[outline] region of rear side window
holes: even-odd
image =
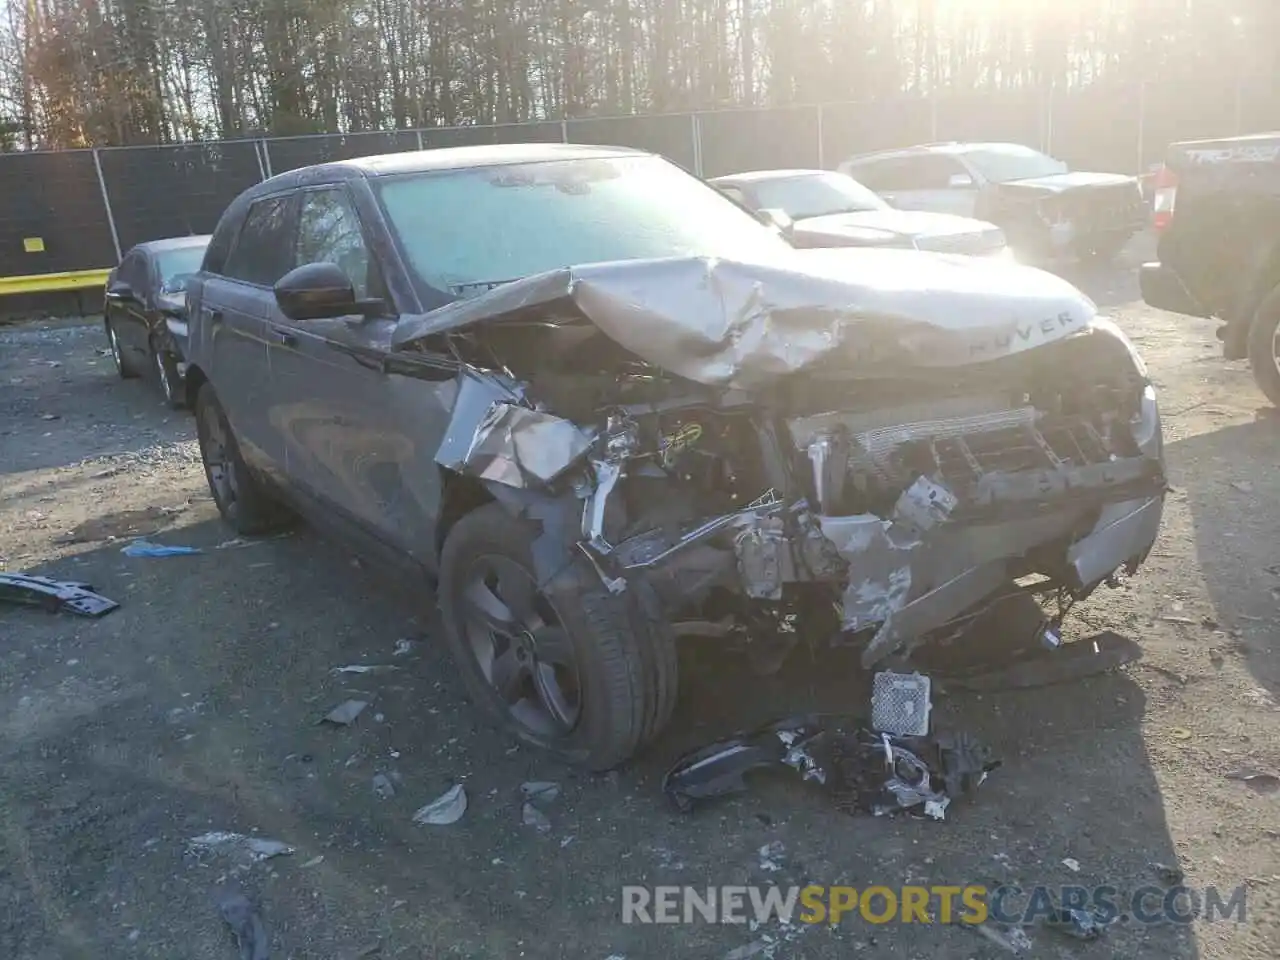
[[[292,239],[289,233],[290,197],[273,197],[257,201],[251,205],[243,225],[222,272],[225,277],[263,286],[271,286],[289,269],[291,258]]]

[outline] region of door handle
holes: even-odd
[[[271,327],[269,330],[270,339],[276,343],[287,346],[296,346],[298,341],[297,336],[290,331],[276,327]]]
[[[224,316],[222,311],[204,307],[202,310],[202,314],[205,320],[211,325],[216,326],[222,323]]]

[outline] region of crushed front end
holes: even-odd
[[[621,407],[608,422],[602,453],[592,462],[580,546],[615,591],[637,576],[658,582],[673,616],[693,616],[690,605],[713,604],[716,586],[734,592],[740,619],[807,634],[829,630],[833,640],[860,644],[866,666],[935,637],[953,636],[988,605],[1031,579],[1037,592],[1053,591],[1060,599],[1079,599],[1145,560],[1158,534],[1166,489],[1159,417],[1154,391],[1128,341],[1111,325],[1100,321],[1088,332],[1025,355],[971,369],[942,386],[937,381],[856,384],[838,409],[792,414],[765,405],[651,412]],[[832,385],[809,383],[774,401],[806,409],[833,391]],[[716,514],[693,516],[694,504],[726,500]]]
[[[1025,591],[1056,599],[1062,608],[1143,563],[1159,531],[1166,488],[1159,409],[1145,367],[1125,335],[1072,286],[1039,271],[868,250],[847,261],[823,261],[842,270],[902,268],[899,285],[722,263],[614,265],[522,282],[451,310],[406,333],[406,344],[448,331],[466,364],[451,429],[436,459],[448,470],[479,479],[493,496],[543,527],[534,555],[545,587],[573,563],[588,563],[603,587],[615,594],[638,588],[648,606],[682,633],[728,632],[856,645],[866,666],[934,641],[965,643],[965,629],[994,604]],[[477,317],[500,318],[474,334]],[[911,278],[932,264],[928,282]]]

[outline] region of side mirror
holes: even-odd
[[[132,288],[127,282],[119,280],[115,280],[107,289],[105,294],[107,299],[117,302],[137,302],[137,297]]]
[[[950,188],[966,188],[974,186],[974,180],[970,175],[962,173],[950,175],[949,184]]]
[[[762,208],[756,212],[757,219],[765,225],[774,228],[785,236],[791,235],[794,227],[794,221],[784,210],[776,208]]]
[[[286,273],[274,286],[273,291],[279,309],[289,319],[300,321],[333,318],[352,315],[368,316],[380,312],[384,306],[383,300],[356,300],[352,281],[340,267],[330,262],[318,262],[300,266]]]

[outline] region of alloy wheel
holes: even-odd
[[[113,359],[118,371],[123,373],[123,365],[121,349],[116,332],[113,325],[108,324],[107,329],[109,345]]]
[[[565,737],[576,725],[582,712],[580,675],[572,643],[552,604],[539,592],[533,575],[517,562],[503,556],[485,555],[475,559],[463,580],[461,627],[479,671],[515,722],[537,736]]]
[[[154,350],[153,355],[159,384],[163,393],[164,397],[167,402],[172,402],[173,398],[173,386],[169,374],[168,365],[165,361],[164,354],[159,350]]]

